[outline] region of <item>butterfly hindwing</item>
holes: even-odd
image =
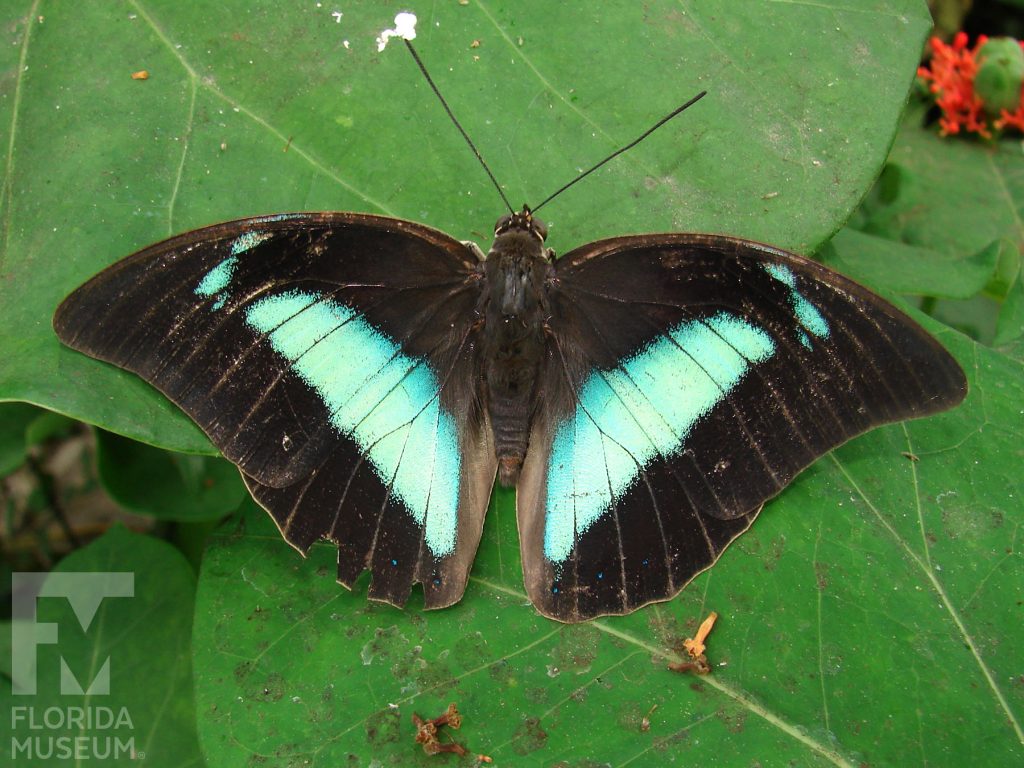
[[[367,567],[372,573],[369,597],[402,606],[407,600],[413,583],[422,583],[426,608],[450,606],[461,598],[480,536],[495,473],[495,462],[489,424],[484,423],[475,428],[467,424],[460,432],[461,474],[452,476],[453,487],[444,487],[444,475],[431,488],[431,494],[454,493],[456,504],[435,504],[420,526],[402,524],[410,513],[406,500],[390,491],[362,454],[342,442],[308,476],[284,488],[270,487],[242,474],[253,497],[269,511],[288,540],[302,551],[322,535],[338,544],[338,581],[349,587]],[[439,469],[444,462],[424,444],[406,465],[415,469],[425,460]],[[304,514],[306,508],[324,510],[327,514]]]
[[[545,392],[571,392],[546,403],[535,423],[516,498],[527,591],[543,613],[566,621],[627,612],[647,603],[667,599],[715,561],[724,548],[750,525],[762,505],[821,454],[875,425],[937,412],[959,402],[967,391],[962,372],[946,351],[913,321],[871,292],[809,260],[767,246],[719,236],[653,235],[600,241],[574,251],[558,261],[552,289],[552,340],[545,376]]]
[[[241,470],[256,499],[267,508],[287,540],[303,552],[322,535],[339,544],[339,580],[348,585],[367,567],[372,573],[371,596],[401,604],[415,581],[424,581],[427,606],[448,605],[460,598],[479,539],[495,467],[490,431],[474,390],[475,310],[479,294],[476,258],[466,246],[437,231],[405,221],[358,214],[281,214],[215,225],[156,244],[112,266],[70,295],[53,320],[58,336],[69,346],[139,374],[186,411]]]

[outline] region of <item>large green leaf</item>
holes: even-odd
[[[47,412],[23,403],[0,403],[0,478],[17,469],[24,461],[30,444],[27,436],[27,432],[31,424]]]
[[[899,241],[866,233],[846,226],[816,255],[828,266],[875,288],[907,294],[965,299],[973,297],[983,290],[995,271],[999,253],[999,247],[988,247],[976,254],[950,254],[904,244]]]
[[[1024,337],[1024,271],[1022,271],[1009,289],[1000,315],[994,342],[998,345],[1008,345],[1015,342],[1019,345]],[[1016,358],[1021,360],[1024,356],[1018,354]]]
[[[100,430],[97,434],[97,467],[100,480],[110,496],[127,509],[163,520],[189,522],[218,520],[236,509],[248,493],[236,468],[223,458],[185,454],[158,449]]]
[[[751,533],[676,601],[618,619],[565,628],[538,617],[523,596],[510,496],[498,494],[465,602],[450,610],[426,614],[366,604],[363,585],[350,595],[333,583],[333,551],[320,545],[305,562],[283,543],[264,513],[251,509],[215,542],[203,567],[194,644],[202,743],[211,765],[433,764],[414,745],[410,713],[435,714],[455,699],[467,715],[459,740],[507,765],[602,763],[659,766],[673,759],[712,764],[1012,764],[1022,759],[1022,656],[1015,643],[1024,578],[1014,536],[1020,524],[1021,366],[960,341],[957,350],[973,378],[968,405],[937,419],[879,430],[824,459],[767,509]],[[221,3],[99,3],[0,10],[16,44],[3,50],[0,119],[11,126],[0,210],[0,301],[7,322],[0,330],[0,396],[40,403],[158,445],[210,451],[196,428],[137,380],[58,347],[48,320],[59,298],[94,271],[147,242],[214,220],[261,212],[319,208],[365,210],[406,216],[482,242],[497,212],[496,197],[399,46],[377,56],[370,40],[392,15],[376,4],[347,3],[337,24],[331,6]],[[891,0],[871,4],[723,2],[594,5],[523,3],[437,5],[422,16],[420,50],[514,201],[538,199],[700,88],[712,91],[699,106],[545,210],[558,251],[600,236],[646,230],[695,229],[743,235],[810,252],[838,228],[881,166],[928,22],[921,3]],[[723,615],[711,638],[712,676],[696,682],[664,671],[672,649],[711,608]],[[151,79],[132,82],[129,72],[145,68]],[[983,245],[1008,234],[1002,224]]]
[[[1024,239],[1024,162],[1018,141],[984,142],[939,137],[936,126],[924,124],[925,106],[915,102],[907,112],[892,150],[883,180],[887,182],[875,190],[851,221],[852,225],[868,233],[962,258],[978,253],[1001,238],[1019,245]]]
[[[37,623],[55,625],[56,638],[37,646],[36,693],[13,693],[10,678],[0,680],[0,702],[7,727],[0,748],[5,764],[13,766],[130,765],[132,753],[143,765],[164,768],[197,768],[203,764],[196,735],[189,650],[196,579],[184,558],[166,543],[116,527],[87,547],[65,558],[47,578],[49,584],[62,575],[72,575],[79,586],[90,573],[132,574],[132,597],[106,597],[85,630],[66,597],[50,596],[37,598]],[[61,670],[64,664],[86,694],[62,693]],[[109,692],[89,691],[109,663]],[[78,760],[60,754],[69,744],[80,751]],[[103,722],[112,712],[116,728]],[[116,749],[122,757],[114,761],[112,751]],[[5,638],[11,636],[7,626],[3,626]]]
[[[990,341],[1020,360],[1024,329],[1019,308],[1022,283],[1021,253],[1024,249],[1024,167],[1018,142],[1006,138],[997,142],[979,142],[957,137],[940,138],[935,125],[925,123],[925,106],[917,101],[907,110],[888,162],[881,177],[846,227],[820,253],[829,266],[890,290],[942,298],[970,299],[966,301],[939,303],[932,314],[982,340]],[[987,295],[976,295],[983,287]]]
[[[487,244],[489,228],[501,210],[496,194],[399,44],[378,55],[373,40],[395,12],[377,3],[346,2],[337,21],[331,5],[231,1],[90,3],[45,7],[26,0],[6,4],[0,14],[14,44],[4,47],[3,116],[10,129],[0,207],[0,303],[6,314],[0,330],[0,397],[37,403],[156,445],[209,453],[211,447],[192,424],[139,380],[59,347],[48,322],[60,298],[93,273],[133,250],[178,231],[237,216],[297,209],[345,209],[399,214]],[[680,229],[729,232],[809,253],[837,229],[867,189],[884,160],[929,21],[921,0],[880,0],[863,9],[838,0],[810,4],[720,0],[692,3],[557,4],[533,2],[445,3],[421,10],[419,47],[452,104],[515,201],[540,199],[576,172],[621,145],[703,87],[710,93],[698,106],[545,210],[557,251],[606,235]],[[145,69],[149,80],[131,80],[131,72]]]
[[[971,393],[964,406],[939,417],[879,429],[824,457],[767,508],[751,531],[676,600],[626,616],[566,627],[538,616],[524,595],[510,493],[497,493],[465,599],[453,609],[426,613],[368,604],[362,582],[351,594],[334,583],[333,548],[322,544],[303,562],[279,537],[265,514],[254,508],[215,538],[201,572],[194,639],[200,735],[207,758],[217,766],[242,766],[265,759],[273,765],[411,764],[419,753],[410,714],[435,715],[455,700],[467,719],[457,738],[501,765],[595,764],[659,766],[673,754],[691,765],[1015,765],[1024,760],[1024,689],[1021,685],[1020,605],[1024,597],[1024,561],[1017,542],[1021,522],[1024,373],[1020,365],[944,331],[970,377]],[[697,622],[711,609],[722,615],[708,643],[713,670],[707,679],[687,679],[665,669]]]

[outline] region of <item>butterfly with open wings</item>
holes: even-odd
[[[355,213],[297,213],[249,218],[194,230],[151,246],[111,266],[69,295],[54,316],[56,335],[70,347],[138,374],[181,407],[240,470],[252,495],[271,514],[286,540],[303,553],[321,537],[338,544],[338,582],[350,586],[365,569],[371,572],[369,597],[402,606],[420,582],[427,608],[441,608],[461,600],[476,552],[494,480],[515,488],[525,586],[532,603],[545,615],[566,622],[625,612],[674,596],[750,526],[763,504],[823,453],[876,425],[935,413],[959,403],[966,394],[965,376],[953,358],[915,322],[867,289],[806,258],[754,242],[719,235],[650,234],[593,241],[555,260],[544,224],[525,206],[499,218],[489,253],[412,221]]]

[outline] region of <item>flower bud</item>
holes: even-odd
[[[975,93],[983,99],[986,113],[997,118],[1003,109],[1012,113],[1020,106],[1022,85],[1024,85],[1024,51],[1017,40],[1003,37],[990,39],[978,50],[977,59],[979,65],[974,82]]]

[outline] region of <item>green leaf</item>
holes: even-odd
[[[98,430],[97,435],[97,462],[99,477],[104,487],[113,499],[130,510],[165,520],[192,522],[218,519],[236,510],[248,493],[235,466],[223,459],[205,456],[169,452]]]
[[[101,759],[107,749],[115,748],[106,739],[112,737],[132,746],[138,759],[151,768],[201,766],[191,691],[191,664],[189,653],[195,583],[190,567],[172,547],[158,540],[116,527],[88,546],[66,557],[48,578],[47,584],[60,574],[74,574],[79,585],[85,582],[80,575],[112,572],[133,574],[133,597],[105,597],[85,631],[67,599],[59,597],[37,597],[37,623],[56,625],[56,642],[37,644],[36,693],[13,693],[10,679],[0,680],[0,695],[12,738],[0,739],[0,752],[12,766],[70,765],[74,759],[41,759],[26,751],[29,747],[43,755],[53,739],[84,739],[89,764],[128,764],[129,758]],[[64,663],[81,688],[87,691],[109,661],[109,694],[61,694],[61,667]],[[92,712],[94,726],[79,726],[71,719],[75,709]],[[100,725],[105,707],[122,725],[112,728]],[[54,724],[59,714],[63,724],[45,728],[46,716]]]
[[[998,254],[995,274],[987,289],[995,296],[1000,297],[1006,297],[1010,292],[1022,271],[1020,252],[1020,241],[1011,241],[1004,238],[992,244],[998,249]]]
[[[975,254],[964,255],[943,253],[876,236],[846,226],[817,254],[821,261],[831,268],[844,273],[878,289],[905,294],[951,298],[969,298],[983,290],[995,271],[1002,245],[1002,241],[996,241]]]
[[[1016,280],[1009,290],[999,315],[994,344],[998,346],[1005,346],[1024,338],[1024,273],[1018,275]]]
[[[750,532],[675,600],[631,614],[568,627],[540,617],[524,597],[511,492],[496,493],[466,596],[452,609],[421,613],[418,592],[406,610],[366,603],[364,582],[351,593],[334,583],[334,547],[318,544],[304,562],[279,538],[267,515],[254,507],[216,537],[203,562],[196,608],[195,665],[201,741],[208,759],[219,766],[242,766],[257,758],[326,766],[375,759],[388,766],[422,761],[410,715],[436,716],[453,700],[464,714],[464,727],[451,737],[502,765],[592,761],[602,764],[663,765],[667,754],[685,753],[687,764],[704,765],[795,764],[806,765],[1019,764],[1024,758],[1024,690],[1017,681],[1024,658],[1019,635],[1024,566],[1016,535],[1021,524],[1024,367],[947,331],[939,334],[969,372],[971,393],[964,405],[942,416],[878,429],[823,458],[766,508]],[[712,673],[706,678],[685,678],[665,668],[711,609],[721,616],[708,642]]]
[[[1009,271],[1015,274],[1019,265],[1019,245],[1024,239],[1024,226],[1020,213],[1024,206],[1024,160],[1018,142],[1006,140],[990,143],[940,137],[934,125],[923,125],[925,109],[921,103],[913,103],[904,117],[880,184],[866,199],[864,205],[850,221],[852,227],[873,235],[964,259],[981,252],[1000,239],[1018,246],[1001,255],[1014,257],[1011,264],[1000,264],[1000,274]]]
[[[75,429],[78,424],[75,420],[54,412],[37,409],[37,416],[27,426],[25,434],[26,443],[30,446],[37,445],[47,441],[59,439],[67,436]]]
[[[369,2],[346,2],[339,24],[328,6],[228,0],[198,4],[157,0],[141,4],[86,3],[41,9],[28,2],[8,4],[0,14],[14,44],[4,47],[3,114],[8,131],[5,184],[0,191],[0,304],[6,311],[0,334],[0,398],[30,400],[149,444],[211,454],[214,450],[190,421],[138,379],[60,347],[50,328],[50,318],[61,298],[93,273],[150,242],[220,219],[298,209],[359,210],[407,217],[486,244],[492,223],[502,211],[495,192],[399,44],[377,54],[374,37],[392,23],[393,9]],[[577,172],[630,140],[703,87],[710,94],[691,110],[545,209],[553,246],[560,252],[595,238],[632,232],[677,230],[720,231],[810,253],[838,229],[870,185],[883,161],[930,21],[920,0],[886,0],[852,11],[848,2],[772,3],[715,0],[694,6],[665,1],[615,6],[532,2],[446,3],[425,8],[417,43],[450,102],[514,200],[539,200]],[[145,68],[147,81],[129,77]]]
[[[1012,292],[1021,271],[1021,251],[1024,246],[1024,227],[1020,213],[1024,206],[1024,169],[1017,141],[983,143],[954,137],[940,138],[934,125],[924,125],[924,106],[915,103],[907,111],[888,162],[879,179],[849,223],[822,252],[823,260],[833,268],[848,272],[871,285],[905,293],[963,301],[940,301],[929,308],[932,315],[976,338],[990,344],[998,333],[1004,351],[1015,326]],[[1000,309],[998,301],[1009,305]]]
[[[5,476],[19,467],[25,460],[29,444],[26,433],[30,425],[42,414],[47,413],[27,403],[0,403],[0,477]]]
[[[8,679],[12,678],[12,622],[9,620],[0,621],[0,679]],[[5,580],[9,581],[10,577],[10,571],[4,573]],[[0,682],[0,687],[4,684]]]

